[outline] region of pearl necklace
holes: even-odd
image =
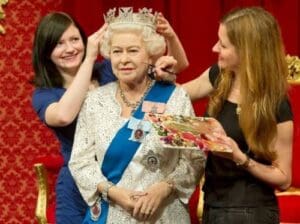
[[[150,90],[154,83],[154,81],[152,81],[148,80],[147,83],[147,88],[146,90],[139,100],[133,103],[129,101],[126,97],[122,88],[121,87],[119,81],[118,84],[120,91],[120,95],[123,102],[126,106],[131,108],[133,113],[134,110],[135,112],[135,110],[143,101],[146,96]]]

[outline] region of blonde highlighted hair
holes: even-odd
[[[235,10],[224,16],[220,23],[226,27],[229,40],[233,44],[240,59],[239,74],[241,83],[240,88],[240,92],[241,100],[240,104],[241,112],[239,116],[239,123],[249,147],[256,157],[272,161],[276,160],[277,154],[271,146],[277,134],[276,124],[277,125],[276,115],[281,102],[287,95],[287,83],[288,69],[286,61],[283,43],[279,26],[277,22],[273,16],[262,8],[256,7]],[[216,91],[211,95],[209,105],[208,113],[213,116],[217,116],[229,94],[235,74],[231,71],[224,69],[218,77]]]

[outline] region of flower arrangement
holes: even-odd
[[[217,130],[218,126],[214,119],[205,117],[193,117],[178,115],[170,115],[154,114],[150,113],[146,115],[146,119],[150,121],[155,129],[158,137],[163,147],[170,148],[195,149],[200,149],[204,151],[216,151],[224,153],[231,153],[232,151],[229,146],[220,140],[215,137],[213,141],[207,138],[207,134],[210,135]]]
[[[288,77],[288,81],[291,83],[300,83],[300,60],[298,56],[292,56],[288,55],[287,54],[286,59],[288,66],[288,70],[289,74]]]

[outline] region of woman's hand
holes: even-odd
[[[213,153],[219,156],[230,159],[238,164],[245,164],[246,161],[246,167],[241,166],[244,168],[255,177],[273,187],[275,187],[281,190],[286,190],[290,186],[292,174],[291,170],[292,158],[293,127],[293,121],[287,121],[277,124],[277,136],[274,140],[274,142],[271,146],[278,154],[277,159],[269,165],[264,164],[257,161],[251,158],[250,161],[247,157],[240,149],[236,142],[232,139],[224,135],[217,133],[210,135],[205,135],[208,139],[213,141],[215,140],[219,141],[220,139],[223,143],[228,145],[232,150],[232,154],[228,153]]]
[[[177,73],[181,72],[189,66],[189,62],[187,56],[183,47],[176,33],[168,21],[162,14],[163,13],[159,13],[157,17],[157,27],[156,31],[165,38],[167,46],[167,55],[171,55],[179,62],[173,67],[173,71]]]
[[[147,189],[145,191],[145,195],[138,198],[135,202],[135,203],[132,215],[135,218],[140,221],[145,221],[151,219],[165,198],[167,198],[172,192],[172,188],[168,182],[162,181],[163,182],[156,183],[151,186]]]
[[[160,80],[174,82],[176,79],[176,75],[174,72],[174,67],[176,66],[177,62],[174,58],[173,56],[162,56],[156,61],[155,66],[155,79],[159,81]]]
[[[128,190],[127,189],[115,186],[114,186],[110,188],[108,193],[109,195],[110,200],[122,207],[125,210],[131,214],[134,208],[136,201],[139,197],[145,196],[147,194],[144,192],[140,192]]]
[[[211,127],[211,131],[214,133],[219,133],[217,134],[225,135],[226,137],[226,133],[224,129],[223,128],[223,127],[219,121],[212,117],[205,117],[204,120],[205,118],[204,122],[209,122],[209,126]]]
[[[232,153],[225,152],[219,151],[212,151],[213,154],[224,158],[229,159],[235,162],[235,163],[239,163],[241,164],[246,161],[247,157],[240,149],[237,143],[231,138],[225,135],[227,134],[224,133],[218,132],[214,132],[211,134],[205,134],[206,137],[210,140],[222,144],[226,147],[231,149],[232,151]]]
[[[163,15],[162,13],[159,13],[157,17],[157,27],[156,31],[167,39],[170,39],[176,36],[175,32],[167,20]]]
[[[107,24],[105,23],[101,28],[94,33],[88,37],[87,43],[86,54],[86,58],[90,58],[92,60],[96,60],[97,56],[98,56],[100,47],[103,40],[103,37],[105,32],[107,28]]]

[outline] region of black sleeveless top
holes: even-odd
[[[203,190],[204,190],[205,204],[214,207],[250,207],[262,205],[277,205],[277,200],[273,188],[253,176],[247,171],[237,167],[233,161],[219,157],[209,153],[208,155],[205,174],[205,182]],[[216,119],[221,123],[227,135],[236,141],[242,151],[246,153],[253,158],[253,154],[249,153],[248,146],[244,136],[239,126],[238,117],[236,113],[237,104],[227,101],[226,100],[221,111]],[[277,123],[279,123],[293,119],[293,118],[290,104],[288,98],[281,103],[278,114],[276,115],[277,119]],[[209,72],[209,76],[210,82],[214,85],[215,81],[219,74],[219,69],[217,65],[213,65]],[[262,161],[258,161],[267,164],[269,162]]]

